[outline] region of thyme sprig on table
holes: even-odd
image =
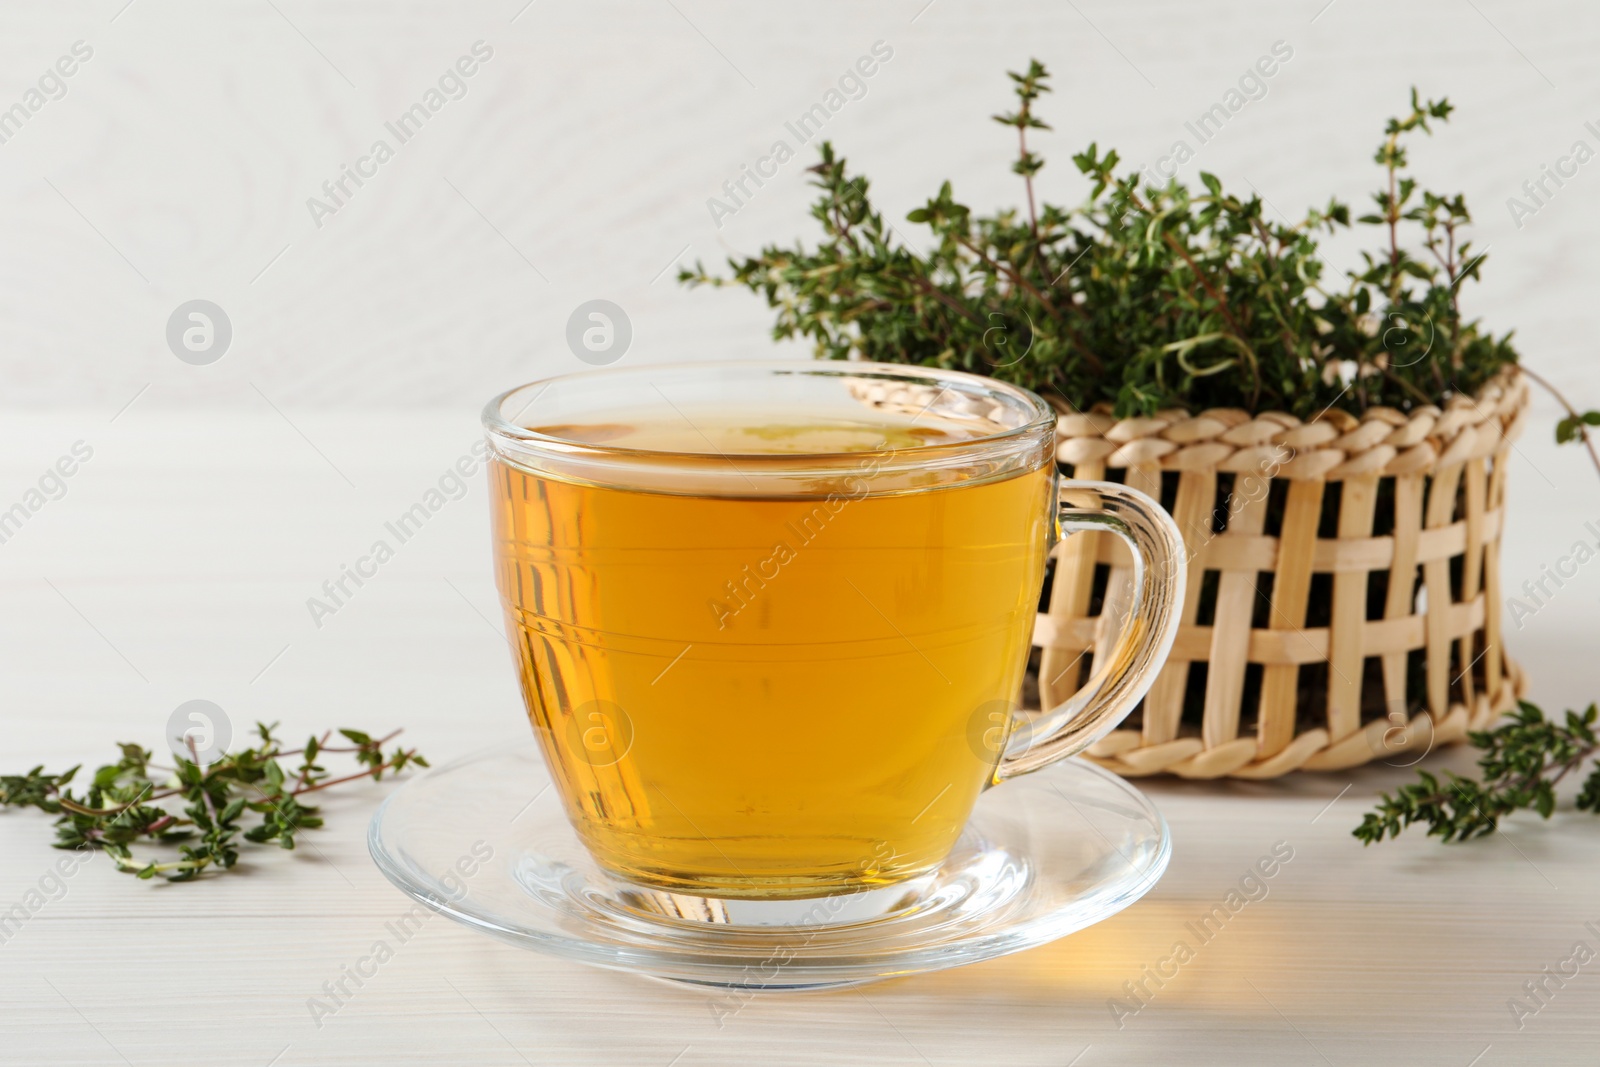
[[[81,796],[69,788],[81,766],[53,775],[40,765],[21,775],[0,776],[0,806],[32,807],[56,816],[57,849],[98,848],[112,858],[118,869],[147,880],[158,875],[172,882],[192,881],[206,871],[227,871],[237,864],[241,843],[294,849],[298,831],[324,825],[317,807],[300,802],[304,795],[361,779],[378,779],[428,762],[416,749],[395,746],[386,754],[384,749],[401,731],[375,738],[357,729],[337,731],[348,744],[330,745],[334,731],[310,737],[302,748],[285,749],[273,732],[278,724],[256,723],[260,743],[202,764],[191,747],[191,758],[175,757],[174,767],[152,764],[153,753],[136,744],[120,743],[121,759],[98,768]],[[326,753],[347,754],[361,770],[335,777],[317,761]],[[161,861],[134,857],[133,845],[176,846],[179,858]],[[294,756],[300,759],[287,770],[284,763]]]
[[[1564,722],[1549,720],[1537,706],[1523,701],[1518,711],[1496,729],[1469,734],[1470,743],[1484,752],[1479,761],[1481,781],[1446,772],[1443,780],[1428,771],[1419,772],[1418,781],[1382,795],[1379,805],[1351,832],[1366,845],[1397,837],[1408,827],[1420,823],[1428,826],[1428,835],[1441,837],[1445,842],[1464,841],[1495,832],[1503,818],[1519,810],[1532,809],[1548,820],[1557,807],[1556,785],[1600,754],[1600,736],[1596,729],[1600,706],[1591,704],[1585,712],[1567,711]],[[1600,768],[1593,766],[1576,799],[1575,808],[1600,814]]]

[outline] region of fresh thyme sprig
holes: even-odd
[[[1453,105],[1411,93],[1408,111],[1388,121],[1375,156],[1384,181],[1356,225],[1377,228],[1382,246],[1342,280],[1329,277],[1318,239],[1353,225],[1350,209],[1336,199],[1292,222],[1259,196],[1237,197],[1205,171],[1195,191],[1174,179],[1158,186],[1142,171],[1119,172],[1120,156],[1091,144],[1072,161],[1091,186],[1086,201],[1066,209],[1038,198],[1043,159],[1029,144],[1029,131],[1050,131],[1034,107],[1050,90],[1048,69],[1034,59],[1025,72],[1010,72],[1017,108],[991,118],[1018,133],[1012,169],[1023,181],[1027,216],[1008,209],[982,216],[955,199],[950,182],[905,218],[929,229],[930,248],[914,250],[870,200],[868,182],[824,141],[812,173],[820,195],[810,211],[824,232],[816,247],[768,245],[756,256],[729,259],[730,275],[714,275],[699,263],[678,275],[686,285],[743,286],[763,296],[777,313],[773,338],[810,337],[817,355],[960,368],[1015,382],[1077,409],[1108,402],[1119,416],[1151,413],[1165,407],[1283,409],[1308,419],[1334,406],[1358,413],[1382,404],[1406,410],[1469,395],[1518,359],[1509,334],[1497,336],[1461,312],[1464,283],[1478,280],[1486,257],[1465,236],[1472,219],[1463,197],[1425,190],[1409,172],[1407,141],[1449,120]],[[1527,372],[1564,406],[1558,442],[1583,442],[1600,470],[1592,429],[1600,426],[1600,411],[1579,412],[1541,376]]]
[[[1446,842],[1466,840],[1495,832],[1501,819],[1518,810],[1531,809],[1548,819],[1557,805],[1556,785],[1600,753],[1600,739],[1596,730],[1600,707],[1593,704],[1583,713],[1567,711],[1564,723],[1548,720],[1538,707],[1524,701],[1507,722],[1494,730],[1470,733],[1470,742],[1484,753],[1479,761],[1482,782],[1447,772],[1443,781],[1430,772],[1419,772],[1419,781],[1401,787],[1393,794],[1384,793],[1380,802],[1351,833],[1367,845],[1398,836],[1414,823],[1427,824],[1429,836],[1439,836]],[[1574,804],[1579,810],[1600,813],[1600,767],[1594,767],[1582,787]]]
[[[384,749],[401,731],[376,738],[355,729],[337,731],[348,744],[330,746],[334,731],[310,737],[302,748],[285,749],[273,732],[278,724],[256,723],[260,743],[201,765],[191,745],[191,758],[177,757],[172,767],[152,764],[152,753],[136,744],[120,743],[121,759],[98,768],[81,796],[69,789],[81,765],[58,774],[47,773],[41,765],[22,775],[0,776],[0,806],[32,807],[57,816],[55,848],[98,848],[112,858],[118,869],[147,880],[158,875],[172,882],[192,881],[206,871],[227,871],[237,865],[240,843],[294,848],[298,830],[322,827],[319,809],[299,801],[305,794],[365,778],[380,780],[385,773],[398,774],[410,765],[429,766],[417,749],[394,746],[386,755]],[[362,770],[334,778],[317,760],[326,753],[348,754]],[[179,858],[163,861],[134,857],[134,844],[176,846]],[[299,756],[299,763],[286,771],[283,761]],[[248,813],[260,817],[250,826]]]
[[[1407,111],[1388,121],[1375,157],[1384,182],[1359,220],[1337,199],[1294,220],[1282,216],[1258,194],[1238,196],[1204,171],[1195,190],[1174,179],[1161,184],[1093,144],[1071,158],[1089,188],[1078,206],[1058,207],[1041,185],[1045,164],[1030,135],[1051,130],[1036,109],[1050,89],[1048,69],[1035,61],[1010,76],[1017,107],[991,118],[1017,132],[1012,170],[1023,180],[1024,208],[980,214],[957,200],[948,182],[905,219],[927,230],[926,248],[915,248],[871,201],[867,182],[824,142],[814,173],[819,196],[811,211],[824,232],[816,247],[770,245],[754,256],[729,259],[730,274],[714,275],[698,264],[678,276],[687,285],[742,285],[764,296],[776,315],[775,338],[809,337],[818,356],[956,367],[1012,381],[1079,409],[1106,402],[1122,417],[1169,407],[1283,409],[1309,419],[1332,406],[1358,412],[1379,404],[1410,410],[1476,391],[1518,358],[1508,335],[1497,336],[1461,313],[1460,296],[1468,281],[1477,281],[1486,258],[1465,236],[1471,219],[1462,195],[1430,192],[1409,172],[1408,144],[1450,119],[1452,104],[1411,94]],[[1322,237],[1352,226],[1369,228],[1382,244],[1344,278],[1332,277],[1319,245]]]

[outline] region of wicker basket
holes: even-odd
[[[1140,708],[1088,752],[1091,759],[1123,775],[1271,778],[1293,771],[1342,769],[1452,742],[1498,718],[1522,693],[1522,674],[1502,651],[1499,551],[1508,456],[1527,405],[1527,383],[1512,370],[1477,395],[1409,413],[1373,407],[1360,418],[1332,409],[1309,423],[1281,413],[1217,409],[1193,415],[1181,410],[1119,421],[1100,411],[1060,416],[1057,457],[1068,477],[1123,481],[1162,501],[1184,533],[1190,559],[1183,623],[1169,661]],[[1076,691],[1115,631],[1101,610],[1121,603],[1131,561],[1120,544],[1100,534],[1069,537],[1057,550],[1034,638],[1039,694],[1052,705]]]

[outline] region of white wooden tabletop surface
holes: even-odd
[[[816,3],[777,9],[704,0],[381,5],[97,0],[84,5],[13,3],[0,12],[0,112],[82,40],[94,53],[0,148],[0,511],[19,501],[79,441],[93,454],[0,548],[0,772],[103,759],[117,739],[157,746],[172,708],[191,698],[215,700],[237,728],[276,718],[292,736],[328,726],[398,726],[436,760],[459,756],[525,729],[494,606],[482,480],[447,505],[335,616],[315,626],[305,604],[470,449],[482,400],[513,383],[580,366],[562,339],[573,307],[596,296],[620,302],[635,326],[629,362],[767,353],[767,313],[748,295],[678,291],[670,265],[808,234],[802,154],[717,227],[706,205],[879,40],[895,52],[826,128],[898,215],[950,178],[975,205],[1016,202],[1006,132],[984,118],[1007,105],[1002,71],[1038,54],[1057,71],[1045,195],[1076,198],[1066,155],[1093,138],[1152,163],[1277,40],[1295,55],[1189,164],[1256,187],[1285,212],[1372,187],[1371,147],[1412,83],[1457,101],[1459,119],[1415,156],[1441,187],[1466,190],[1492,258],[1470,304],[1573,393],[1600,404],[1598,163],[1517,219],[1507,202],[1600,122],[1600,15],[1580,0],[1517,6],[1509,0],[1222,0]],[[0,814],[0,913],[49,890],[0,943],[0,1064],[739,1064],[1371,1064],[1594,1064],[1600,1055],[1600,962],[1585,966],[1519,1027],[1507,1003],[1583,943],[1600,952],[1600,823],[1586,815],[1515,821],[1500,838],[1450,849],[1416,837],[1364,850],[1348,833],[1375,795],[1411,773],[1382,767],[1257,784],[1147,782],[1176,838],[1171,870],[1150,896],[1115,919],[1051,946],[972,967],[836,993],[756,997],[719,1026],[713,995],[544,959],[434,919],[320,1027],[308,1007],[408,906],[367,860],[363,832],[387,785],[327,797],[328,826],[293,854],[250,855],[240,874],[186,887],[135,882],[98,857],[55,885],[48,819],[27,811]],[[1580,455],[1548,443],[1553,410],[1546,402],[1514,459],[1504,584],[1516,590],[1600,522],[1600,486]],[[1599,697],[1600,568],[1589,568],[1508,638],[1540,701],[1557,709]],[[495,50],[467,86],[319,228],[305,205],[480,39]],[[1120,1027],[1107,1007],[1280,841],[1295,854],[1249,906]],[[198,297],[221,304],[234,327],[226,357],[202,368],[176,360],[163,333],[175,306]],[[1339,242],[1328,256],[1346,267],[1357,246]],[[1466,769],[1461,751],[1432,762]]]
[[[385,785],[327,794],[328,830],[305,833],[296,853],[248,854],[240,874],[193,885],[143,884],[93,859],[0,944],[0,1063],[281,1064],[381,1063],[742,1064],[760,1061],[966,1065],[1004,1053],[1015,1064],[1255,1063],[1442,1064],[1593,1063],[1600,1043],[1600,975],[1586,968],[1519,1030],[1507,1002],[1581,941],[1600,949],[1600,820],[1577,813],[1514,821],[1502,838],[1451,848],[1417,837],[1365,850],[1348,833],[1376,792],[1411,773],[1383,768],[1254,784],[1145,783],[1173,826],[1175,857],[1151,896],[1114,919],[1056,944],[985,964],[837,993],[755,997],[730,1018],[715,995],[543,958],[434,919],[320,1026],[311,1005],[409,906],[368,861],[362,834]],[[189,698],[216,701],[239,733],[257,719],[281,719],[290,737],[335,725],[381,730],[397,725],[436,760],[465,754],[526,729],[499,625],[487,554],[486,491],[481,479],[444,507],[334,616],[315,626],[305,603],[468,450],[476,431],[471,412],[327,414],[201,416],[134,407],[111,424],[112,409],[14,417],[0,434],[5,485],[19,484],[75,440],[92,441],[93,457],[0,551],[5,771],[108,757],[116,739],[158,746],[170,711]],[[1530,439],[1515,474],[1507,574],[1533,574],[1600,511],[1600,495],[1577,457]],[[1559,705],[1599,694],[1592,660],[1600,574],[1583,574],[1514,636],[1538,697]],[[45,816],[0,813],[0,910],[23,902],[58,857]],[[1294,856],[1210,943],[1200,946],[1188,929],[1281,841]],[[1120,1029],[1108,1004],[1180,939],[1197,955]],[[1540,481],[1539,469],[1574,492],[1563,495]],[[1461,752],[1436,762],[1464,767]]]

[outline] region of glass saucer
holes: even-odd
[[[457,921],[514,945],[589,964],[701,985],[748,989],[806,989],[849,984],[964,965],[1044,944],[1103,920],[1134,902],[1156,884],[1171,856],[1166,821],[1142,793],[1108,771],[1072,758],[985,792],[950,858],[935,873],[897,885],[841,896],[770,902],[690,897],[620,882],[594,864],[569,826],[534,741],[528,736],[439,767],[401,785],[378,810],[369,828],[369,849],[379,869],[408,896]]]

